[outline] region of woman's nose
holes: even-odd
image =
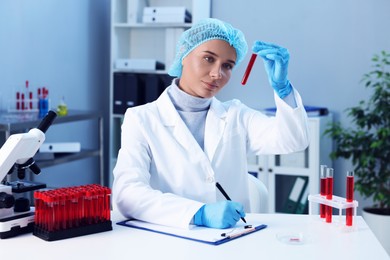
[[[221,66],[217,65],[215,65],[210,72],[210,76],[215,79],[219,79],[222,78],[222,71]]]

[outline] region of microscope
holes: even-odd
[[[32,232],[34,228],[34,212],[31,208],[28,198],[21,197],[15,199],[15,195],[47,187],[45,184],[25,181],[21,181],[25,178],[26,170],[30,170],[35,174],[39,174],[40,170],[34,161],[33,157],[42,145],[45,139],[45,133],[56,117],[58,115],[53,111],[49,111],[42,120],[37,128],[33,128],[26,133],[14,134],[8,138],[0,150],[0,238],[9,238],[20,234]],[[7,182],[5,177],[9,174],[12,174],[16,169],[19,181]]]

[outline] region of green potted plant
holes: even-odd
[[[355,190],[360,193],[362,197],[372,199],[375,204],[370,207],[363,208],[363,216],[367,222],[371,227],[367,220],[366,213],[378,215],[390,220],[390,54],[383,50],[379,55],[375,55],[372,59],[374,69],[363,76],[362,80],[367,88],[372,89],[372,94],[368,97],[366,101],[361,101],[357,106],[346,109],[347,116],[352,119],[350,127],[345,128],[338,122],[334,122],[325,130],[325,134],[334,140],[336,147],[330,155],[332,159],[340,158],[351,159],[355,176]],[[386,226],[382,224],[380,228],[382,233],[390,233],[389,229],[390,223]],[[385,244],[381,241],[385,246],[390,255],[390,239]]]

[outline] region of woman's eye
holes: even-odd
[[[227,69],[231,70],[233,67],[230,63],[225,63],[224,66],[225,69]]]
[[[210,63],[214,61],[214,58],[210,56],[206,56],[204,59],[208,62],[210,62]]]

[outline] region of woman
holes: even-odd
[[[275,117],[268,117],[258,111],[249,108],[237,100],[222,103],[214,97],[228,82],[234,69],[245,57],[248,47],[242,32],[219,20],[210,18],[202,21],[183,33],[178,43],[176,58],[170,69],[169,74],[176,77],[171,84],[155,102],[127,109],[122,127],[122,142],[114,172],[114,202],[124,216],[158,224],[185,228],[192,224],[218,228],[232,227],[249,209],[247,158],[248,153],[265,154],[282,154],[304,150],[308,145],[307,117],[300,97],[287,78],[287,71],[289,55],[287,50],[276,45],[256,41],[252,50],[263,58],[270,83],[274,89],[277,112]],[[218,181],[233,201],[227,201],[216,187]]]

